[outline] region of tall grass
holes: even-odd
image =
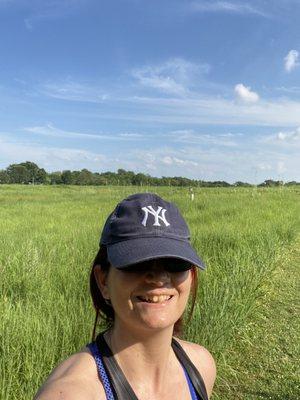
[[[52,187],[7,186],[1,185],[0,190],[0,274],[1,278],[0,323],[0,400],[31,399],[40,384],[59,361],[83,347],[90,339],[94,314],[89,296],[88,279],[91,263],[97,251],[100,231],[107,216],[118,201],[137,190],[136,188]],[[187,338],[207,346],[218,360],[219,372],[224,367],[230,367],[230,361],[225,354],[236,333],[255,312],[259,300],[265,293],[265,287],[279,258],[293,241],[299,229],[299,192],[295,189],[198,189],[195,193],[195,201],[191,203],[187,190],[175,188],[140,188],[139,191],[154,191],[177,204],[185,216],[191,229],[193,244],[206,263],[207,271],[200,274],[198,299],[193,320],[186,329]]]

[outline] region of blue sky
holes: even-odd
[[[300,180],[300,2],[296,0],[207,1],[197,0],[147,0],[0,0],[0,168],[5,168],[12,163],[30,160],[49,171],[86,168],[99,172],[121,168],[158,176],[185,176],[196,179],[259,182],[267,179]]]

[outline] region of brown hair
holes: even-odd
[[[109,272],[110,264],[108,260],[106,246],[101,246],[92,264],[90,276],[90,291],[93,303],[96,313],[94,325],[92,335],[92,341],[94,341],[96,336],[96,330],[99,318],[100,317],[104,322],[107,329],[113,326],[115,316],[114,311],[110,303],[105,299],[103,297],[98,287],[95,277],[94,272],[94,267],[99,264],[101,268],[104,272]],[[192,316],[195,304],[197,293],[198,282],[197,271],[197,267],[194,266],[191,271],[192,275],[191,302],[190,310],[189,314],[187,318],[187,322],[189,322]],[[182,315],[176,322],[174,326],[173,334],[176,336],[181,336],[183,332],[183,321],[184,319]]]

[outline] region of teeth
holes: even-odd
[[[170,299],[172,297],[167,295],[162,295],[158,296],[154,295],[156,296],[144,296],[146,297],[140,296],[139,298],[144,301],[154,303],[161,303]]]

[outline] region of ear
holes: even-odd
[[[97,283],[97,285],[104,299],[110,299],[108,284],[108,272],[104,272],[101,267],[100,265],[95,265],[93,273],[94,273],[95,279]]]

